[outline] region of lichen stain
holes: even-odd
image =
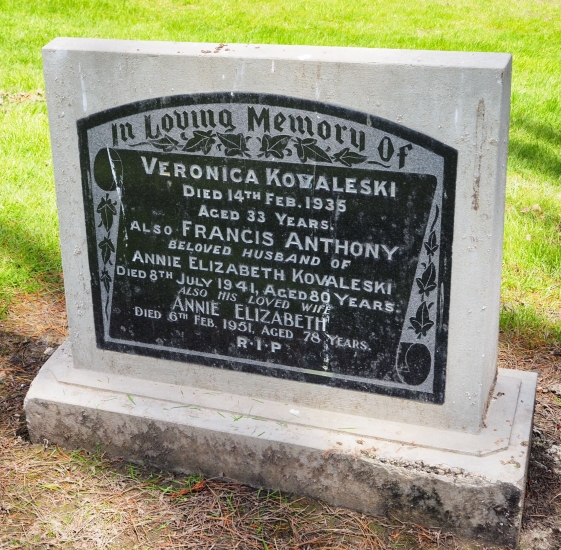
[[[483,152],[483,145],[486,139],[485,134],[485,103],[483,99],[480,99],[478,103],[476,117],[476,133],[475,138],[476,152],[476,156],[474,170],[474,178],[472,200],[472,209],[476,212],[479,208],[480,189],[481,175],[481,167]]]

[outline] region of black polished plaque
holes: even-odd
[[[424,135],[374,116],[318,102],[263,94],[215,93],[161,98],[120,106],[78,121],[85,210],[97,344],[101,348],[350,389],[439,403],[444,401],[457,151]]]

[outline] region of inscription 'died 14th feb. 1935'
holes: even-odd
[[[165,97],[117,107],[78,121],[82,173],[97,345],[103,349],[153,356],[300,381],[440,403],[444,398],[457,151],[423,135],[374,116],[318,102],[272,95],[215,93],[200,95]]]

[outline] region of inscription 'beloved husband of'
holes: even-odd
[[[165,357],[217,367],[442,403],[444,394],[456,159],[456,151],[420,134],[373,116],[311,101],[257,94],[209,94],[169,97],[127,105],[96,114],[78,122],[91,275],[98,346],[107,349]]]

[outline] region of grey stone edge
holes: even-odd
[[[534,373],[500,369],[494,394],[485,422],[486,428],[477,435],[414,426],[417,441],[409,441],[410,427],[401,424],[310,410],[299,410],[289,403],[277,403],[198,389],[114,376],[99,372],[75,372],[68,340],[45,364],[31,386],[24,404],[31,441],[55,443],[67,448],[83,448],[169,471],[203,474],[210,477],[224,476],[252,486],[276,489],[320,499],[330,504],[455,532],[462,536],[492,544],[515,547],[519,537],[526,480],[537,377]],[[454,439],[460,441],[470,437],[470,452],[449,448]],[[497,450],[488,453],[489,430],[497,435]],[[515,405],[494,407],[494,403],[510,396]],[[509,425],[507,441],[501,441],[506,433],[500,422]],[[477,452],[479,435],[481,446],[486,452]]]

